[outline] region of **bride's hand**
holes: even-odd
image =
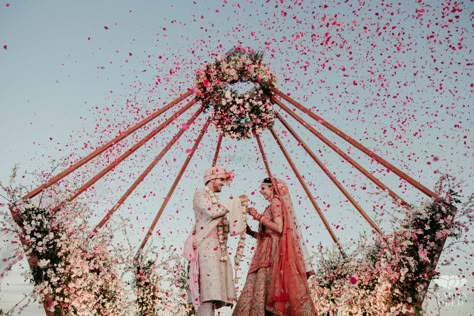
[[[247,212],[252,216],[254,220],[258,220],[256,219],[260,216],[259,215],[257,211],[254,207],[251,207],[247,209]]]

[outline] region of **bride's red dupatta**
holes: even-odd
[[[286,183],[279,179],[273,178],[272,180],[276,195],[281,203],[283,222],[283,230],[280,237],[278,251],[274,259],[272,273],[272,278],[267,300],[267,309],[276,315],[289,316],[307,316],[316,315],[316,311],[311,296],[307,281],[303,253],[297,231],[296,220],[292,203]]]

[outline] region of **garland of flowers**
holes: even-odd
[[[234,258],[234,278],[236,283],[237,283],[239,279],[238,274],[239,269],[240,271],[240,263],[244,255],[246,236],[246,232],[244,229],[244,231],[240,233],[239,240],[236,251],[236,255]],[[242,209],[244,225],[247,226],[247,208],[248,202],[246,202],[242,204],[243,210]]]
[[[227,246],[228,235],[230,231],[230,226],[227,217],[224,216],[221,220],[217,225],[217,232],[219,244],[220,245],[221,255],[220,261],[224,262],[229,260],[228,259]],[[210,195],[212,205],[218,205],[220,206],[219,200],[216,194],[210,189],[206,186],[205,188],[206,192]]]
[[[262,133],[264,129],[273,126],[274,117],[271,98],[273,94],[272,90],[276,82],[276,77],[263,62],[263,54],[248,48],[236,47],[228,52],[225,56],[217,58],[213,64],[206,64],[197,71],[195,82],[195,92],[197,100],[201,101],[206,110],[210,108],[210,115],[219,133],[238,140],[251,138]],[[246,82],[253,83],[254,88],[242,94],[232,87],[232,85]]]
[[[425,202],[418,207],[404,210],[405,216],[399,229],[390,234],[381,236],[376,239],[375,245],[367,246],[366,241],[362,242],[353,254],[346,257],[340,255],[334,251],[321,257],[315,278],[311,279],[311,286],[315,303],[321,313],[333,313],[340,312],[344,315],[365,314],[371,315],[394,314],[416,314],[421,312],[421,303],[430,282],[437,274],[434,270],[433,261],[441,250],[447,237],[453,236],[456,226],[452,221],[457,211],[456,204],[460,202],[457,193],[449,188],[443,198]],[[470,197],[470,205],[474,204],[474,197]],[[439,182],[447,180],[443,177]],[[440,189],[436,194],[441,195]]]

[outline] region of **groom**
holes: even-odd
[[[192,302],[196,309],[198,316],[214,316],[214,310],[233,303],[236,297],[231,264],[228,257],[227,240],[229,229],[228,213],[235,210],[248,201],[246,196],[242,195],[230,203],[221,204],[217,195],[225,185],[229,185],[234,175],[221,167],[213,167],[206,170],[204,174],[204,187],[196,189],[193,200],[193,207],[196,221],[191,234],[185,245],[185,258],[190,261],[190,278],[189,282]]]

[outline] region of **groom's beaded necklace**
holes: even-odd
[[[214,205],[219,204],[219,199],[215,193],[215,192],[212,191],[209,187],[205,186],[205,189],[206,191],[209,195],[211,199],[211,203]]]

